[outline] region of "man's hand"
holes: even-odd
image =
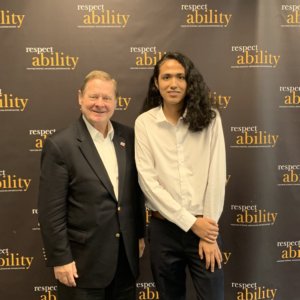
[[[139,239],[139,257],[140,259],[143,255],[145,247],[145,243],[144,238],[140,238],[142,239]]]
[[[70,263],[65,265],[59,266],[55,266],[54,268],[54,272],[55,278],[61,282],[63,284],[70,287],[75,287],[76,285],[75,278],[78,278],[77,270],[75,262],[74,261]]]
[[[219,233],[219,229],[218,225],[214,220],[204,217],[198,217],[197,219],[191,228],[192,231],[200,238],[209,243],[215,243],[218,235]]]
[[[199,255],[201,260],[205,258],[206,264],[206,269],[211,269],[211,272],[214,272],[215,268],[215,263],[217,263],[217,267],[221,270],[222,255],[218,245],[217,242],[213,243],[210,243],[200,239],[199,244]]]

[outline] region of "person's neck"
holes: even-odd
[[[107,128],[95,128],[100,132],[101,132],[104,138],[106,138],[108,133],[108,126],[105,127]]]
[[[99,124],[94,124],[93,127],[100,132],[103,136],[105,138],[107,137],[108,131],[109,126],[107,122],[106,126],[102,126],[104,125],[100,126]]]
[[[163,107],[163,111],[166,118],[171,124],[176,125],[178,121],[181,116],[181,109],[179,107],[175,106],[168,106],[164,105]]]
[[[86,123],[87,123],[98,131],[102,134],[105,139],[108,133],[109,126],[109,122],[107,122],[105,126],[105,124],[96,124],[98,123],[91,121],[93,120],[89,120],[83,113],[82,116],[82,117]]]

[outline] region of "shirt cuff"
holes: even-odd
[[[194,223],[196,222],[197,218],[187,211],[185,210],[178,219],[179,220],[174,222],[180,227],[180,228],[186,232],[190,230]]]

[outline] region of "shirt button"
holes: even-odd
[[[119,238],[120,237],[120,233],[117,233],[116,232],[115,237]]]
[[[117,209],[119,211],[121,211],[121,207],[119,205]]]

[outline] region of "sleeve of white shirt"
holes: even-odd
[[[225,193],[226,177],[226,157],[224,136],[223,132],[221,119],[219,113],[215,112],[217,113],[215,120],[214,118],[211,124],[210,123],[212,134],[211,138],[210,153],[210,159],[208,179],[207,186],[204,198],[204,216],[212,219],[218,222],[223,210]]]
[[[149,138],[147,134],[146,125],[141,118],[138,118],[135,123],[135,154],[140,186],[152,207],[159,212],[168,220],[174,223],[184,231],[188,231],[195,222],[196,218],[176,201],[173,198],[168,191],[163,188],[159,182],[157,172],[155,168],[155,159],[153,156],[149,142]]]

